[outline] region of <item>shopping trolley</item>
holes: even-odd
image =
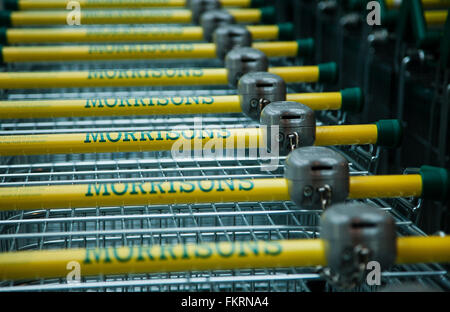
[[[255,198],[250,201],[158,204],[152,205],[127,205],[117,204],[105,206],[91,205],[81,208],[39,209],[26,211],[1,210],[0,215],[0,247],[2,252],[81,248],[110,248],[126,246],[223,243],[226,249],[231,243],[285,240],[318,239],[321,209],[300,209],[287,198],[272,201]],[[1,187],[53,186],[78,185],[89,183],[167,182],[224,179],[274,179],[283,177],[286,157],[281,157],[271,172],[263,170],[265,163],[260,157],[249,155],[174,158],[170,151],[135,152],[67,154],[19,155],[2,157],[0,167]],[[13,279],[0,282],[0,291],[42,290],[101,291],[310,291],[319,288],[325,291],[337,290],[331,283],[327,283],[322,271],[316,267],[298,267],[289,264],[289,268],[206,269],[183,272],[130,273],[124,272],[83,276],[80,284],[68,282],[66,276],[46,278],[21,277],[17,282]],[[172,129],[178,125],[195,126],[196,117],[187,115],[136,116],[116,116],[43,118],[39,119],[9,119],[2,121],[0,135],[67,134],[88,131],[143,131]],[[165,87],[108,87],[74,88],[69,86],[59,89],[9,89],[2,94],[2,100],[27,101],[66,99],[168,97],[173,96],[235,96],[237,90],[223,86],[213,87],[198,86],[177,88]],[[447,269],[440,264],[401,264],[382,274],[383,285],[395,286],[410,281],[435,289],[450,289]],[[398,236],[427,236],[411,219],[421,208],[422,200],[409,198],[359,199],[362,203],[369,204],[389,213],[395,220]],[[343,153],[350,164],[350,176],[371,176],[377,172],[381,149],[374,145],[334,147]],[[201,120],[205,128],[245,128],[257,126],[257,121],[240,113],[205,114]],[[59,70],[82,70],[112,66],[124,68],[149,67],[148,63],[127,62],[122,64],[78,64],[60,65]],[[350,113],[338,111],[317,112],[318,125],[343,125]],[[46,64],[10,64],[7,71],[25,71],[46,70]],[[323,91],[322,85],[294,85],[289,86],[288,93]],[[381,288],[364,284],[355,289],[361,291],[375,291]],[[270,64],[294,65],[291,59],[272,60]]]
[[[319,220],[322,210],[297,210],[291,201],[257,202],[120,206],[24,211],[20,212],[2,211],[2,226],[1,245],[3,251],[42,250],[57,248],[104,247],[125,245],[222,242],[306,238],[317,238]],[[2,186],[74,185],[90,182],[159,182],[168,181],[223,178],[241,178],[245,179],[281,177],[283,173],[282,162],[273,173],[261,172],[262,162],[256,157],[224,157],[216,159],[173,159],[169,152],[143,152],[135,153],[52,155],[6,157],[2,166]],[[110,275],[83,278],[82,284],[67,284],[65,279],[39,279],[18,285],[13,282],[3,282],[3,290],[45,290],[180,291],[186,290],[203,291],[309,291],[323,278],[315,268],[279,269],[212,270],[200,272]],[[77,132],[81,129],[163,129],[178,124],[193,124],[194,117],[145,116],[128,118],[118,117],[45,119],[40,121],[10,120],[2,124],[2,134],[63,133]],[[383,279],[388,284],[396,284],[413,279],[432,287],[445,287],[446,270],[438,265],[404,265],[396,267],[394,271],[384,273]],[[416,203],[407,199],[380,200],[364,200],[395,215],[398,230],[403,235],[424,235],[408,217],[418,208]],[[354,146],[350,148],[353,175],[367,175],[376,166],[378,150],[374,147],[367,148]],[[249,118],[239,114],[224,115],[207,115],[201,121],[207,126],[243,127],[256,123]],[[9,98],[48,98],[62,96],[59,92],[47,93],[11,94]],[[132,96],[171,94],[175,91],[127,91]],[[182,94],[226,94],[227,90],[185,90]],[[91,94],[84,90],[71,96],[85,97]],[[123,92],[102,92],[108,96],[123,95]],[[368,286],[362,286],[360,290],[374,290]],[[332,286],[323,285],[324,290],[331,290]],[[394,205],[404,209],[392,209]]]

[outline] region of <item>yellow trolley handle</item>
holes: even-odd
[[[80,25],[105,24],[192,24],[192,11],[185,9],[140,9],[118,10],[91,10],[80,10]],[[57,11],[51,10],[45,11],[0,11],[0,26],[10,27],[23,26],[62,25],[67,25],[68,11]],[[257,23],[270,24],[274,23],[275,17],[275,11],[273,7],[263,7],[265,8],[231,9],[226,10],[235,18],[237,23]]]
[[[393,176],[354,176],[350,178],[350,189],[349,198],[377,198],[381,197],[385,198],[400,197],[418,197],[445,202],[449,199],[448,195],[450,190],[450,175],[449,171],[443,168],[428,166],[422,166],[419,171],[419,174],[413,174]]]
[[[147,69],[106,69],[82,71],[60,71],[38,72],[4,72],[0,73],[0,89],[45,88],[99,87],[120,87],[143,86],[175,86],[198,85],[228,85],[226,68],[149,68]],[[284,79],[286,83],[329,82],[334,83],[337,77],[337,68],[335,63],[327,63],[314,66],[271,67],[268,71],[278,75]]]
[[[0,136],[0,156],[78,153],[132,152],[151,151],[179,151],[187,153],[192,151],[209,150],[213,148],[227,149],[256,148],[262,148],[266,146],[265,138],[262,128],[235,128],[231,129],[221,129],[146,131],[94,132],[63,134],[15,135]],[[397,146],[401,140],[402,134],[397,128],[395,120],[383,120],[375,124],[328,126],[320,126],[316,128],[316,137],[314,145],[324,146],[364,144],[376,144],[389,147]],[[388,135],[392,134],[393,138]]]
[[[186,204],[236,202],[245,202],[258,200],[263,202],[276,201],[289,201],[288,180],[284,178],[270,178],[260,179],[242,178],[240,179],[218,179],[157,182],[97,183],[69,185],[36,186],[18,187],[0,187],[0,211],[48,209],[91,207],[95,206],[104,207],[108,206]],[[418,174],[398,175],[350,176],[349,185],[349,199],[374,198],[420,197],[445,202],[448,198],[449,184],[449,172],[443,168],[422,166]]]
[[[108,116],[149,115],[213,114],[242,113],[240,101],[238,94],[228,96],[186,96],[131,98],[95,98],[68,100],[34,100],[0,101],[0,117],[5,118],[44,118],[67,117]],[[287,101],[298,101],[314,110],[339,110],[351,112],[359,112],[362,106],[362,97],[360,88],[351,88],[335,92],[313,93],[301,93],[287,94]]]
[[[449,8],[450,6],[450,2],[447,0],[421,0],[422,7],[425,9],[432,9]],[[365,9],[365,5],[367,4],[367,0],[350,0],[352,1],[348,1],[348,7],[353,10],[358,9]],[[402,6],[403,0],[382,0],[387,9],[391,10],[394,9],[398,9]],[[408,1],[412,1],[410,0],[405,0]]]
[[[449,7],[450,5],[449,1],[447,0],[421,0],[423,8],[442,8]],[[385,0],[387,8],[391,9],[398,8],[400,7],[403,0],[397,1],[399,0]]]
[[[73,208],[98,206],[102,207],[124,205],[155,205],[235,202],[262,201],[289,201],[288,182],[285,178],[243,179],[220,179],[155,182],[103,183],[95,183],[72,185],[35,186],[19,187],[0,187],[0,211]],[[427,166],[423,166],[419,174],[399,175],[357,176],[350,176],[349,199],[374,198],[421,197],[427,199],[439,200],[444,202],[448,199],[449,181],[449,173],[445,169]]]
[[[122,0],[118,1],[102,0],[78,0],[79,4],[82,9],[121,8],[119,9],[138,8],[159,8],[170,7],[174,8],[187,6],[187,0]],[[4,7],[8,10],[37,10],[56,9],[65,10],[69,0],[4,0]],[[252,0],[221,0],[220,3],[222,7],[240,7],[244,8],[249,7],[260,7],[264,1]]]
[[[126,60],[143,59],[147,60],[160,59],[182,59],[217,58],[216,45],[212,43],[181,43],[169,44],[164,43],[160,44],[128,44],[94,45],[58,46],[26,46],[10,47],[0,46],[0,62],[8,63],[37,62],[84,61],[111,60]],[[295,41],[267,42],[257,42],[252,44],[252,47],[264,52],[267,57],[286,57],[307,56],[309,50],[305,50],[304,40],[299,40]]]
[[[151,42],[200,41],[204,41],[203,28],[196,26],[189,26],[167,25],[163,26],[153,25],[155,26],[135,27],[122,26],[120,27],[107,27],[109,26],[90,28],[92,27],[60,28],[12,28],[0,27],[0,44],[47,43],[75,43],[80,42],[84,43],[119,42]],[[246,27],[251,34],[253,40],[290,40],[294,39],[294,26],[290,23],[281,23],[274,25],[247,25]]]
[[[8,252],[0,253],[0,280],[13,280],[63,277],[67,275],[67,264],[72,261],[77,261],[80,265],[81,276],[119,274],[195,271],[235,269],[327,266],[326,255],[324,240],[318,239],[294,239],[290,240],[241,241],[194,244],[162,245],[148,245],[120,247],[66,249]],[[429,236],[431,237],[397,237],[397,264],[450,262],[450,237]]]
[[[431,10],[429,11],[424,11],[424,17],[426,22],[428,26],[440,26],[444,25],[447,19],[448,13],[448,11],[444,10],[434,11],[436,10]],[[450,8],[450,3],[449,6]]]

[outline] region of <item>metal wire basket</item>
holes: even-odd
[[[126,246],[145,244],[195,243],[244,240],[248,241],[303,238],[316,238],[319,234],[319,219],[322,211],[297,209],[292,202],[260,202],[256,200],[252,202],[126,206],[73,208],[52,210],[14,211],[0,212],[0,252],[62,248]],[[130,152],[118,153],[24,156],[4,157],[0,159],[0,187],[17,186],[76,184],[90,182],[157,181],[243,177],[253,179],[283,176],[284,158],[280,159],[278,169],[272,172],[261,171],[262,161],[256,157],[175,159],[167,152]],[[319,285],[321,290],[334,291],[332,286],[324,282],[316,268],[287,268],[283,269],[256,269],[147,274],[132,274],[85,277],[77,284],[68,284],[65,278],[0,282],[0,291],[46,290],[117,291],[313,291]],[[1,123],[0,135],[56,133],[70,133],[84,131],[154,130],[168,129],[180,124],[189,125],[193,123],[194,116],[69,118],[37,120],[6,120]],[[182,88],[184,89],[155,88],[111,89],[107,88],[46,90],[39,91],[19,90],[2,94],[7,99],[43,99],[127,96],[184,95],[217,95],[236,94],[228,88]],[[389,272],[383,273],[383,285],[392,285],[412,281],[440,289],[450,289],[447,270],[438,265],[397,265]],[[396,221],[399,235],[425,235],[410,218],[410,213],[420,208],[412,199],[397,200],[364,200],[391,213]],[[379,150],[373,146],[340,148],[351,162],[351,175],[366,175],[375,172],[379,158]],[[240,114],[224,115],[207,115],[201,119],[205,127],[247,127],[256,123]],[[343,124],[347,114],[323,112],[318,115],[319,124]],[[380,288],[364,285],[356,289],[360,291],[374,291]],[[314,90],[309,86],[302,86],[302,90]],[[25,70],[41,69],[44,67],[29,67]],[[76,64],[71,69],[83,68]]]

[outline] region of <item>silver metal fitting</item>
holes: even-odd
[[[324,241],[328,268],[327,273],[333,283],[342,288],[352,288],[358,286],[364,279],[367,275],[366,272],[368,263],[378,266],[380,270],[385,270],[394,264],[396,257],[396,231],[394,219],[387,213],[366,203],[355,202],[353,203],[342,203],[331,206],[321,217],[321,237]]]
[[[236,23],[235,19],[228,11],[224,10],[211,10],[202,14],[200,18],[200,24],[203,30],[203,36],[206,42],[212,42],[214,33],[216,29],[222,26],[230,25]]]
[[[265,126],[262,131],[263,139],[266,143],[268,147],[272,146],[272,141],[277,139],[279,146],[279,151],[280,155],[287,155],[296,148],[304,146],[309,146],[314,145],[316,128],[316,123],[314,111],[306,105],[297,102],[285,101],[279,101],[268,104],[262,111],[260,117],[260,125]],[[278,126],[278,132],[276,128],[272,126]]]
[[[189,8],[191,9],[192,15],[192,22],[195,24],[199,24],[200,20],[201,17],[203,13],[213,10],[216,10],[221,8],[221,4],[219,0],[189,0]]]
[[[291,200],[301,209],[325,209],[332,203],[338,203],[346,200],[349,193],[349,168],[348,161],[339,153],[329,148],[323,147],[309,146],[293,150],[286,159],[285,173],[285,177],[288,181],[288,189]]]
[[[254,72],[243,75],[238,82],[238,91],[242,112],[247,116],[255,120],[259,120],[261,112],[265,106],[273,102],[284,101],[286,100],[286,85],[283,79],[278,75],[267,72]]]
[[[261,51],[253,48],[247,47],[237,47],[228,52],[225,58],[225,67],[228,72],[228,82],[231,87],[236,87],[240,78],[244,75],[251,72],[264,72],[268,70],[268,59],[266,55]]]
[[[239,47],[251,47],[252,43],[252,37],[250,32],[245,26],[239,25],[225,25],[217,28],[214,32],[213,39],[216,46],[216,54],[219,59],[224,60],[227,53],[234,48]]]

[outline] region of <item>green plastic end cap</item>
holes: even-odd
[[[332,62],[331,63],[327,63],[321,64],[318,65],[319,69],[319,77],[318,82],[332,83],[336,83],[338,79],[338,68],[336,63]]]
[[[402,140],[403,136],[403,126],[400,120],[393,119],[391,120],[381,120],[375,123],[377,127],[377,145],[391,148],[395,148],[401,145]]]
[[[360,88],[349,88],[341,90],[341,91],[342,102],[341,109],[346,112],[351,112],[358,113],[362,111],[364,101],[364,97],[362,92]]]
[[[313,55],[315,47],[315,44],[314,39],[310,38],[306,38],[308,39],[301,39],[297,40],[298,48],[298,53],[297,55],[301,57],[307,57]]]
[[[11,11],[2,10],[1,12],[0,10],[0,26],[10,27],[11,25]]]
[[[260,8],[261,14],[261,22],[264,24],[275,24],[276,16],[275,8],[272,6],[268,6],[270,7],[266,7]]]
[[[19,7],[18,0],[3,0],[4,8],[8,10],[19,10]]]
[[[281,23],[277,25],[278,27],[278,39],[282,41],[285,40],[290,40],[294,39],[295,35],[294,34],[294,25],[291,23]]]
[[[251,0],[250,5],[250,7],[254,8],[258,8],[264,6],[266,1],[264,0]]]
[[[442,201],[443,202],[447,201],[450,188],[450,182],[449,171],[443,168],[436,167],[430,166],[422,166],[420,169],[420,174],[422,178],[422,198]]]
[[[7,43],[7,34],[6,36],[7,28],[5,27],[0,27],[0,44],[2,45],[6,45]]]

